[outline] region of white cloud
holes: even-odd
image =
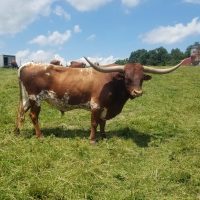
[[[109,64],[113,63],[117,60],[119,59],[117,58],[115,58],[115,57],[111,55],[112,56],[104,57],[98,57],[96,58],[96,62],[98,62],[100,64]]]
[[[62,65],[65,66],[66,66],[67,63],[69,65],[71,61],[66,62],[65,58],[64,58],[58,54],[52,51],[46,51],[42,50],[32,51],[28,49],[23,50],[19,51],[16,54],[16,59],[18,64],[21,65],[22,65],[28,62],[35,61],[33,62],[45,63],[49,63],[51,60],[56,59],[60,60]],[[104,65],[113,63],[117,60],[120,59],[111,55],[107,57],[88,57],[89,60],[93,62],[97,62],[100,64]],[[83,58],[74,59],[77,61],[83,62],[87,64],[88,65],[87,61],[82,57]]]
[[[100,64],[104,65],[108,64],[112,64],[113,63],[120,58],[115,58],[115,57],[111,55],[112,56],[104,57],[87,57],[90,61],[94,63],[97,62]],[[82,58],[77,59],[77,61],[83,62],[87,64],[88,65],[87,61],[82,57]]]
[[[90,41],[94,41],[96,39],[96,35],[94,34],[92,34],[89,36],[88,37],[86,40]]]
[[[30,52],[27,48],[26,50],[21,50],[16,53],[16,59],[19,65],[21,65],[25,62],[27,62],[28,54],[29,56]],[[31,61],[30,59],[29,61]]]
[[[7,34],[14,34],[19,32],[26,28],[29,24],[36,20],[39,16],[48,16],[50,13],[50,7],[54,0],[36,0],[32,1],[22,0],[15,1],[17,0],[8,0],[4,1],[1,1],[0,12],[0,35]]]
[[[79,25],[75,25],[74,28],[74,33],[78,33],[82,32],[82,31]]]
[[[57,5],[55,9],[54,8],[53,13],[57,15],[58,16],[63,17],[67,20],[70,20],[71,19],[71,15],[66,12],[62,7]]]
[[[58,54],[54,54],[54,59],[61,61],[59,62],[64,66],[66,66],[66,61],[63,57]]]
[[[71,16],[70,14],[65,11],[65,9],[58,5],[57,5],[53,11],[51,7],[54,2],[59,1],[57,0],[32,0],[34,1],[21,0],[15,1],[17,0],[9,0],[3,1],[4,0],[1,1],[0,10],[0,35],[9,34],[15,34],[22,31],[23,30],[30,24],[42,16],[49,16],[52,12],[57,15],[61,17],[63,17],[67,20],[70,20]],[[72,6],[79,11],[88,11],[95,10],[113,1],[114,3],[114,0],[65,0],[66,3],[68,3]],[[125,6],[131,7],[135,6],[142,0],[121,0],[122,4],[127,5]],[[184,0],[189,2],[193,2],[191,0]],[[200,2],[196,0],[196,1],[192,0],[195,2]]]
[[[162,26],[152,30],[149,32],[141,36],[143,42],[151,44],[171,44],[179,42],[190,36],[200,34],[200,20],[197,18],[193,18],[192,21],[185,25],[181,23],[177,24],[176,24],[173,26]]]
[[[121,0],[122,4],[128,7],[134,7],[138,5],[141,1],[142,0]]]
[[[30,61],[39,62],[49,62],[52,58],[53,60],[54,56],[53,52],[43,51],[45,50],[40,50],[33,52],[35,51],[31,51],[28,49],[24,50],[22,50],[17,52],[16,55],[17,62],[20,64],[20,63],[23,64],[27,62],[32,62]]]
[[[200,4],[200,0],[184,0],[184,2],[189,3],[196,4]]]
[[[19,65],[21,64],[21,65],[27,62],[31,62],[31,61],[43,63],[49,63],[51,60],[56,59],[60,60],[63,65],[65,65],[66,62],[65,62],[64,58],[59,55],[54,53],[55,52],[49,51],[39,50],[35,51],[31,51],[28,49],[24,50],[22,50],[17,52],[16,54],[16,58]]]
[[[52,46],[61,45],[68,41],[70,39],[71,35],[71,31],[69,30],[68,30],[63,33],[57,32],[59,31],[54,31],[54,32],[46,36],[44,35],[40,35],[33,39],[28,43],[32,44],[37,44],[41,46],[45,46],[49,45]]]
[[[95,10],[102,6],[103,6],[112,1],[113,0],[67,0],[65,1],[71,4],[71,6],[72,6],[79,11],[86,11]]]

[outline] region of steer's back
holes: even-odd
[[[91,88],[89,88],[93,80],[93,70],[91,69],[75,69],[63,67],[47,64],[38,64],[30,63],[23,66],[19,69],[19,78],[22,82],[29,93],[36,93],[41,91],[42,90],[54,90],[60,93],[67,91],[65,90],[69,90],[76,89],[81,88],[85,90],[89,89]]]

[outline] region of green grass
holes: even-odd
[[[15,136],[13,132],[18,102],[18,92],[17,71],[9,69],[0,69],[0,171],[0,200],[21,200],[46,199],[59,200],[70,199],[77,200],[81,199],[94,200],[177,200],[200,200],[200,71],[199,67],[184,67],[169,75],[154,75],[152,80],[144,83],[143,87],[145,94],[141,97],[126,104],[121,114],[108,122],[106,128],[108,140],[99,140],[96,146],[91,146],[88,141],[90,126],[90,113],[82,110],[77,110],[66,113],[61,119],[59,112],[44,103],[40,117],[41,127],[45,137],[41,141],[35,138],[32,125],[27,114],[25,123],[20,136]]]

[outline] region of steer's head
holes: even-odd
[[[144,80],[150,80],[151,78],[151,76],[144,74],[143,66],[140,64],[129,63],[125,65],[124,71],[125,85],[127,90],[130,95],[130,98],[134,98],[142,95],[143,91],[142,90],[142,84]]]
[[[132,98],[139,96],[142,94],[142,84],[144,80],[148,80],[151,79],[151,76],[145,74],[146,71],[146,73],[157,74],[164,74],[169,73],[179,68],[184,62],[187,58],[183,60],[178,64],[176,66],[165,69],[158,69],[141,65],[142,64],[134,63],[129,63],[125,65],[120,65],[107,67],[98,65],[96,65],[91,62],[85,57],[85,58],[90,65],[98,71],[106,73],[113,72],[121,72],[124,74],[125,80],[125,85],[127,90]]]

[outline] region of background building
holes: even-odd
[[[0,57],[0,67],[13,67],[12,63],[16,63],[16,57],[13,55],[7,55],[1,54]]]
[[[195,60],[194,58],[194,62],[193,60],[192,63],[194,65],[200,65],[200,45],[194,45],[191,49],[191,56],[194,56]]]

